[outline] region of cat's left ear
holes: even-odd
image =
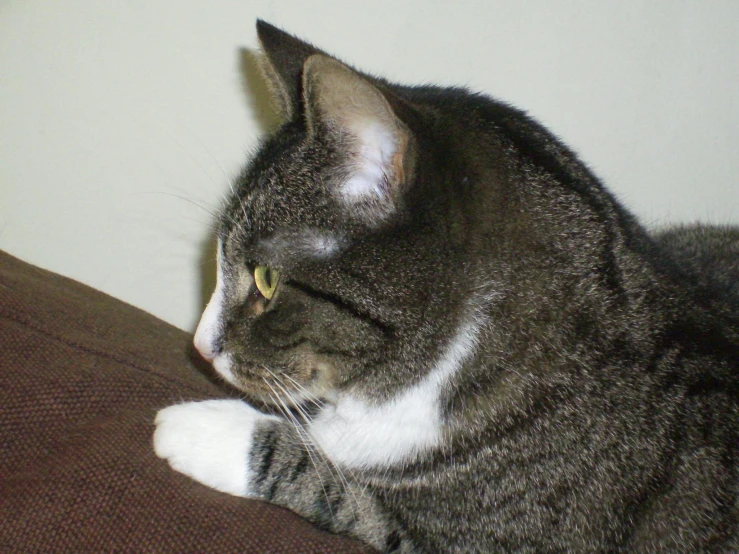
[[[272,94],[277,110],[284,119],[288,120],[297,115],[301,111],[303,65],[309,57],[323,52],[310,44],[262,20],[257,20],[257,32],[263,55],[260,59],[260,67]]]
[[[326,137],[342,150],[346,161],[338,173],[344,173],[345,177],[334,191],[352,213],[371,224],[379,223],[398,208],[411,168],[410,162],[411,132],[398,117],[381,91],[365,77],[338,61],[325,55],[313,55],[306,61],[303,71],[303,89],[309,133]]]

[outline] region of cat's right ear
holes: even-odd
[[[263,55],[260,60],[260,66],[271,91],[278,111],[284,120],[290,119],[300,112],[302,100],[302,81],[303,65],[309,57],[322,51],[268,23],[257,19],[257,33],[262,49]]]
[[[333,184],[332,191],[352,215],[372,226],[379,225],[398,209],[410,179],[413,166],[413,144],[411,132],[399,118],[376,82],[333,58],[323,55],[314,55],[307,60],[303,72],[305,115],[309,134],[332,143],[343,158],[334,172],[340,182]]]

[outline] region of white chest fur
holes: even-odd
[[[352,395],[343,396],[332,406],[326,408],[307,428],[312,438],[332,462],[342,466],[354,468],[389,467],[410,460],[422,452],[438,445],[442,438],[443,425],[439,402],[444,385],[448,383],[474,350],[480,324],[473,320],[461,326],[460,330],[438,362],[420,382],[383,404],[372,404]]]

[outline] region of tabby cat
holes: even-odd
[[[256,24],[264,55],[264,71],[284,121],[238,177],[218,229],[218,281],[195,336],[196,347],[225,380],[246,394],[252,404],[233,399],[187,403],[164,408],[156,418],[154,450],[176,470],[221,491],[283,505],[325,529],[357,538],[385,552],[739,552],[738,508],[739,436],[739,312],[736,296],[736,261],[707,266],[688,240],[663,235],[655,242],[565,145],[524,113],[485,96],[454,88],[399,86],[361,72],[261,20]]]

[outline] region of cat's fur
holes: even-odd
[[[654,237],[657,242],[681,267],[685,271],[692,273],[693,277],[704,287],[715,289],[729,302],[739,302],[739,228],[727,226],[710,226],[695,224],[677,226],[659,231]],[[739,303],[734,310],[739,314]]]
[[[219,280],[196,336],[197,347],[226,379],[259,404],[278,406],[285,417],[269,415],[235,399],[177,405],[160,411],[154,441],[156,452],[178,470],[220,490],[282,504],[328,530],[356,537],[387,552],[738,552],[737,508],[739,428],[739,323],[736,300],[737,251],[724,248],[724,266],[699,253],[717,250],[690,230],[653,241],[566,146],[521,111],[462,89],[399,86],[359,73],[317,49],[265,23],[258,22],[267,76],[285,122],[264,144],[238,180],[219,229]],[[269,302],[256,291],[252,275],[257,264],[283,272],[277,295]]]

